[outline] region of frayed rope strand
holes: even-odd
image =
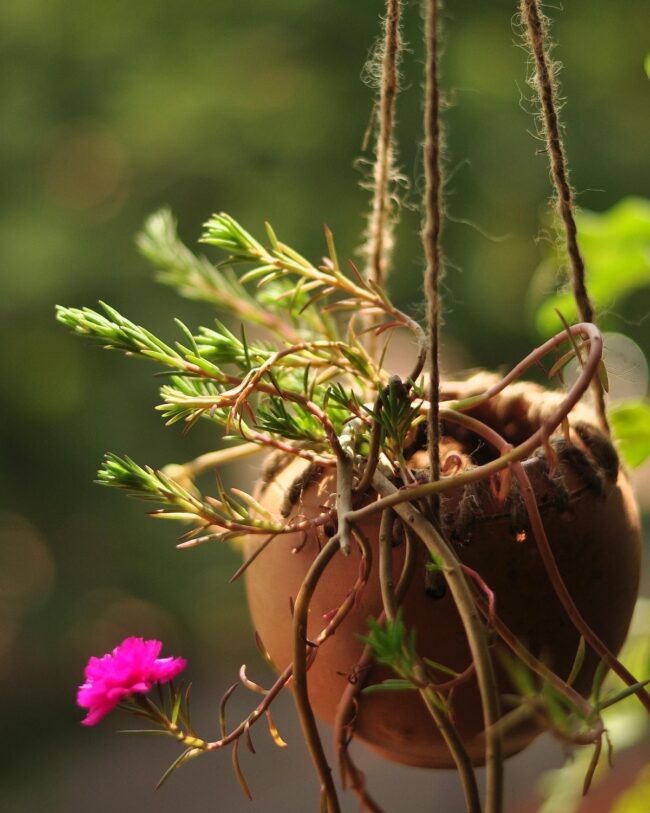
[[[520,13],[526,28],[526,37],[534,58],[535,66],[534,86],[538,95],[542,114],[543,128],[552,179],[557,193],[559,211],[564,227],[566,248],[570,263],[573,293],[582,322],[595,322],[594,309],[586,287],[585,264],[577,241],[577,230],[574,213],[575,204],[573,191],[569,181],[565,150],[562,139],[556,94],[555,66],[549,55],[549,48],[547,44],[548,26],[547,20],[541,12],[539,0],[520,0]],[[603,429],[609,432],[603,390],[596,378],[592,387],[599,420]]]
[[[426,50],[424,127],[425,133],[424,156],[425,189],[424,198],[424,220],[422,239],[426,265],[425,276],[429,345],[430,378],[428,424],[428,444],[432,482],[440,478],[439,444],[440,438],[439,414],[438,409],[440,380],[439,365],[440,303],[439,288],[443,267],[443,261],[440,241],[442,213],[441,140],[439,77],[438,0],[427,0],[425,7],[425,32]],[[439,511],[439,503],[437,495],[431,495],[432,514],[437,519]]]
[[[393,223],[390,186],[394,173],[394,160],[395,148],[393,136],[396,102],[399,86],[399,66],[401,47],[400,22],[401,16],[401,0],[387,0],[383,40],[379,53],[381,57],[379,111],[378,115],[379,121],[372,180],[373,198],[369,216],[363,253],[366,259],[366,277],[380,287],[385,286],[392,244],[392,229]]]

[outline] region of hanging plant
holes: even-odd
[[[319,777],[322,811],[339,811],[337,791],[316,725],[316,715],[332,724],[342,784],[353,789],[365,809],[379,811],[347,747],[354,736],[388,759],[427,768],[457,768],[469,812],[482,809],[473,767],[486,765],[485,811],[496,813],[502,808],[503,760],[546,730],[568,743],[595,747],[585,786],[599,759],[605,731],[600,711],[620,698],[599,694],[605,672],[611,670],[649,711],[650,695],[616,658],[626,636],[639,585],[639,516],[609,433],[604,396],[608,380],[577,237],[544,23],[537,0],[521,0],[521,15],[534,66],[534,80],[580,321],[567,323],[504,376],[481,372],[464,381],[439,381],[442,192],[437,2],[425,3],[426,58],[423,227],[427,329],[394,306],[385,292],[392,248],[395,102],[399,86],[401,3],[388,0],[384,26],[372,201],[361,268],[341,261],[331,231],[325,229],[325,258],[313,263],[285,244],[267,223],[265,237],[254,236],[227,214],[214,214],[205,225],[202,242],[222,252],[216,264],[180,243],[173,217],[165,210],[149,218],[138,244],[164,281],[185,296],[210,302],[241,327],[232,330],[221,321],[193,332],[177,319],[181,339],[170,345],[105,304],[101,310],[58,307],[59,321],[106,347],[154,361],[168,370],[158,409],[168,424],[211,421],[234,443],[184,465],[155,469],[109,453],[98,474],[100,484],[121,488],[157,505],[151,516],[187,524],[178,548],[239,540],[245,560],[233,578],[244,576],[257,642],[278,676],[269,690],[252,681],[243,666],[237,682],[222,697],[218,737],[205,740],[192,728],[189,685],[172,683],[186,665],[180,658],[159,658],[162,643],[130,638],[101,659],[91,659],[78,698],[90,726],[119,705],[180,742],[182,752],[163,778],[195,756],[229,747],[240,784],[251,795],[237,756],[242,739],[253,751],[251,730],[263,717],[277,746],[285,746],[270,714],[274,700],[287,687],[293,694],[308,748]],[[201,494],[194,481],[202,473],[258,453],[267,453],[254,488],[226,490],[217,474],[215,495]],[[412,371],[403,380],[385,366],[386,339],[397,329],[410,332],[414,340]],[[226,724],[227,700],[238,683],[263,697],[251,713],[234,728]],[[520,380],[533,365],[546,371],[549,389]],[[563,368],[573,360],[580,366],[575,384],[563,386]],[[157,704],[148,694],[155,684],[170,687]],[[594,409],[584,402],[591,390]]]

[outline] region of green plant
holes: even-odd
[[[586,287],[557,115],[552,64],[547,54],[545,25],[536,0],[522,0],[521,11],[536,69],[534,80],[564,229],[579,322],[568,309],[559,318],[559,330],[504,376],[464,396],[442,398],[438,362],[442,212],[438,72],[438,3],[426,3],[428,57],[426,66],[424,247],[426,256],[427,330],[392,304],[385,291],[393,218],[390,197],[395,149],[392,136],[398,77],[400,3],[389,0],[384,36],[374,192],[362,273],[350,262],[342,264],[331,231],[325,229],[325,258],[312,262],[284,243],[267,223],[265,237],[254,236],[228,214],[215,214],[206,222],[201,242],[220,251],[218,262],[195,254],[179,240],[172,214],[163,210],[150,218],[138,240],[140,250],[155,266],[159,280],[188,298],[209,302],[240,324],[237,330],[220,321],[193,331],[177,319],[178,340],[166,342],[105,304],[100,309],[57,307],[58,320],[103,347],[153,361],[166,369],[158,409],[166,423],[191,428],[199,419],[218,424],[229,446],[185,464],[156,469],[109,453],[98,473],[99,484],[122,489],[158,506],[151,515],[185,524],[178,548],[247,537],[262,540],[234,576],[241,576],[277,537],[296,533],[313,539],[321,528],[328,538],[311,563],[292,605],[292,659],[268,691],[249,679],[243,666],[239,682],[265,699],[239,724],[228,732],[224,713],[232,688],[222,696],[219,739],[210,741],[197,736],[190,721],[188,691],[174,688],[157,705],[147,699],[127,703],[128,709],[179,741],[185,749],[163,778],[192,757],[231,746],[235,771],[247,795],[251,794],[238,762],[238,744],[263,715],[277,744],[283,746],[268,709],[283,687],[291,684],[308,747],[320,777],[322,811],[339,811],[336,789],[321,745],[308,692],[307,675],[320,651],[354,609],[373,572],[373,542],[364,537],[364,521],[381,516],[377,542],[383,611],[370,624],[357,675],[374,660],[391,668],[398,676],[366,687],[366,693],[417,691],[446,744],[463,783],[468,811],[481,809],[471,758],[455,724],[454,689],[476,678],[482,708],[487,813],[502,809],[502,740],[512,726],[531,721],[571,744],[595,746],[588,778],[598,762],[605,733],[598,691],[591,702],[572,686],[589,649],[603,664],[598,676],[610,668],[626,686],[611,703],[633,694],[650,710],[645,684],[629,672],[578,609],[554,558],[525,461],[542,460],[550,481],[561,453],[582,465],[587,486],[595,489],[602,468],[615,483],[619,465],[608,438],[604,396],[608,378],[602,362],[602,342]],[[523,510],[517,540],[533,539],[553,590],[581,638],[569,677],[553,672],[501,620],[493,591],[447,536],[441,508],[444,495],[455,492],[467,497],[483,483],[501,507],[509,500]],[[399,609],[416,565],[407,557],[399,584],[392,584],[391,551],[396,517],[410,548],[427,549],[426,585],[442,578],[452,595],[471,653],[471,665],[462,672],[419,654],[417,636],[406,628]],[[274,511],[254,492],[225,488],[217,477],[215,495],[199,493],[197,475],[246,456],[269,451],[305,460],[316,479],[331,471],[337,484],[317,512]],[[562,380],[562,369],[573,359],[579,366],[578,378],[541,418],[509,436],[480,416],[533,365],[543,365],[549,380]],[[313,637],[307,635],[310,602],[326,570],[336,558],[359,555],[359,576]],[[352,690],[343,699],[337,736],[344,775],[366,807],[378,811],[348,751],[348,710],[359,692]],[[385,368],[386,338],[399,329],[413,336],[413,366],[403,381]],[[516,689],[509,714],[502,714],[492,637],[512,652],[505,667]],[[486,459],[473,458],[468,450],[444,445],[451,428],[491,451]],[[583,420],[579,402],[591,388],[601,429]],[[645,426],[643,408],[626,419],[622,412],[613,424],[622,433]],[[413,466],[411,453],[428,449],[427,468]]]

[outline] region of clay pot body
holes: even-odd
[[[524,464],[533,483],[545,528],[561,573],[582,615],[610,649],[618,653],[626,636],[638,589],[640,544],[638,512],[624,473],[601,476],[598,488],[569,457],[560,460],[562,499],[558,495],[558,477],[550,478],[545,459],[539,455]],[[580,638],[548,582],[534,539],[529,532],[524,540],[512,507],[498,505],[487,487],[471,496],[480,504],[468,525],[462,516],[463,492],[450,493],[442,504],[453,546],[463,562],[478,571],[496,595],[498,615],[526,646],[560,675],[568,677]],[[246,572],[247,593],[254,626],[278,668],[283,668],[292,661],[290,599],[295,596],[320,546],[316,532],[304,541],[300,535],[279,535]],[[416,692],[382,692],[361,696],[354,735],[387,759],[432,769],[454,767],[445,745]],[[378,514],[362,528],[373,546],[373,573],[357,604],[331,639],[323,644],[308,675],[309,698],[317,716],[333,724],[337,706],[362,651],[359,636],[367,633],[367,617],[377,617],[382,609],[377,560]],[[461,622],[449,593],[435,599],[426,593],[424,582],[426,551],[418,545],[419,563],[402,607],[406,626],[415,628],[418,653],[462,673],[471,661]],[[343,601],[359,572],[359,552],[355,551],[348,557],[336,556],[322,577],[310,606],[308,636],[315,637],[324,625],[323,616]],[[457,687],[453,697],[454,720],[474,764],[483,763],[482,712],[474,677]],[[258,496],[266,508],[277,513],[305,463],[295,459],[269,482]],[[290,514],[315,515],[334,489],[333,473],[329,471],[305,487]],[[518,752],[539,733],[530,723],[509,733],[504,742],[506,756]],[[588,695],[598,659],[589,651],[575,687]],[[367,676],[367,685],[394,676],[390,670],[375,665]],[[403,563],[404,544],[393,548],[393,573],[398,577]],[[479,417],[503,430],[506,423],[483,410]],[[250,556],[264,538],[248,537],[244,555]],[[501,692],[513,691],[507,675],[498,667]],[[514,431],[529,431],[520,415]]]

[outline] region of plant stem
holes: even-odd
[[[294,675],[294,665],[292,661],[278,677],[263,699],[250,715],[228,734],[223,736],[220,740],[203,743],[202,750],[208,751],[217,750],[232,743],[246,733],[250,726],[266,713],[270,705],[280,692],[287,685]],[[370,571],[371,561],[371,552],[364,539],[359,539],[364,565],[358,578],[347,596],[322,630],[311,644],[311,651],[315,652],[329,637],[333,635],[354,605],[357,597],[367,580]],[[313,662],[313,656],[307,665],[307,669]],[[336,535],[332,540],[338,544]],[[226,697],[233,691],[231,687]]]
[[[411,504],[400,503],[395,506],[396,512],[418,536],[430,552],[440,558],[448,584],[464,627],[472,658],[475,664],[478,686],[482,701],[486,744],[485,753],[486,775],[486,813],[501,813],[503,797],[503,765],[500,732],[493,727],[500,715],[499,701],[494,671],[485,633],[475,602],[462,570],[460,562],[433,525]],[[376,491],[383,497],[392,497],[398,490],[380,472],[376,472],[373,482]]]
[[[433,698],[434,690],[429,687],[419,689],[420,696],[446,744],[453,759],[457,769],[461,786],[463,790],[467,813],[481,813],[481,802],[473,766],[458,732],[447,713],[438,706]]]
[[[347,344],[339,341],[309,341],[294,344],[277,351],[270,356],[258,367],[245,376],[240,386],[227,393],[233,403],[233,409],[236,414],[240,412],[246,399],[256,388],[259,382],[279,361],[288,356],[301,353],[308,352],[314,355],[314,359],[309,363],[313,366],[316,361],[322,364],[329,364],[330,360],[318,359],[317,350],[339,350],[347,348]],[[225,405],[225,392],[222,396]]]
[[[521,662],[545,681],[551,685],[577,708],[583,716],[586,722],[590,721],[597,712],[576,690],[531,653],[499,617],[492,615],[490,622],[495,631],[502,640],[512,651]],[[593,728],[584,735],[582,744],[592,743],[603,733],[604,727],[602,721],[599,716],[593,724]]]
[[[294,605],[293,626],[293,693],[304,737],[321,782],[321,793],[326,798],[327,813],[340,813],[340,807],[330,768],[320,740],[313,711],[309,700],[307,686],[307,659],[306,655],[307,633],[307,616],[310,602],[319,580],[328,564],[340,549],[339,539],[335,535],[327,542],[313,562],[300,588]]]
[[[544,527],[530,479],[521,461],[515,461],[510,464],[522,495],[536,543],[549,580],[557,596],[574,626],[592,648],[628,686],[638,685],[638,681],[613,654],[588,624],[577,607],[566,585],[558,567]],[[512,449],[509,443],[492,428],[471,417],[450,411],[445,415],[446,419],[461,424],[485,439],[502,453]],[[650,712],[650,696],[642,686],[638,686],[635,693],[647,711]]]
[[[416,654],[416,674],[419,694],[454,760],[465,797],[467,813],[480,813],[481,807],[478,789],[472,763],[456,728],[447,714],[436,702],[436,692],[427,675],[426,666]],[[392,569],[392,528],[395,515],[393,509],[387,509],[382,515],[379,538],[379,576],[385,618],[389,622],[395,622],[398,606],[398,598],[393,584]]]
[[[272,448],[290,455],[308,460],[313,463],[323,466],[334,466],[336,461],[333,457],[325,457],[314,452],[308,449],[285,442],[276,437],[253,430],[240,423],[238,427],[243,438],[248,439],[252,439],[260,452],[264,451],[264,446]]]
[[[390,622],[394,621],[398,608],[398,604],[392,576],[392,560],[393,538],[392,530],[395,517],[394,510],[390,508],[383,512],[381,519],[379,537],[379,577],[383,606],[386,619]]]
[[[352,506],[353,473],[354,469],[353,458],[347,456],[345,452],[337,461],[337,478],[336,509],[339,526],[338,533],[341,552],[345,555],[349,555],[351,547],[350,539],[351,527],[347,519]]]
[[[164,467],[163,474],[179,482],[187,478],[193,480],[205,472],[263,452],[263,447],[255,443],[244,443],[239,445],[206,453],[184,464],[170,464]]]
[[[353,736],[353,721],[350,723],[350,714],[364,685],[373,660],[371,647],[366,645],[359,660],[353,670],[356,680],[349,680],[337,708],[334,730],[334,742],[339,761],[339,768],[342,782],[345,789],[348,778],[363,810],[368,810],[372,813],[385,813],[367,791],[364,774],[357,767],[349,753],[348,746]],[[396,599],[399,604],[409,585],[416,566],[415,547],[410,530],[405,528],[406,544],[402,573],[396,588]],[[383,611],[378,618],[379,623],[383,622],[385,615]]]
[[[369,441],[369,449],[364,469],[362,474],[355,488],[356,493],[362,495],[366,492],[371,485],[373,476],[378,463],[381,449],[381,444],[382,428],[381,424],[377,419],[382,408],[382,399],[378,396],[375,401],[374,406],[375,417],[373,419]]]
[[[618,677],[629,686],[637,684],[637,680],[614,655],[586,621],[578,609],[561,575],[547,537],[529,478],[522,464],[518,462],[512,465],[513,472],[519,484],[539,552],[549,579],[561,603],[574,626],[590,646]],[[650,713],[650,694],[640,685],[635,693],[647,712]]]
[[[427,497],[433,492],[442,493],[484,479],[505,469],[513,462],[523,459],[535,450],[559,426],[587,389],[597,371],[602,353],[602,337],[596,326],[590,323],[580,323],[569,328],[573,335],[587,334],[589,341],[589,354],[577,379],[559,406],[531,436],[505,454],[487,463],[465,471],[457,475],[440,480],[391,490],[390,494],[351,512],[349,518],[351,522],[358,523],[372,514],[390,507]],[[519,376],[530,366],[567,338],[563,331],[540,346],[496,384],[481,395],[455,402],[444,402],[453,410],[468,409],[493,397]]]

